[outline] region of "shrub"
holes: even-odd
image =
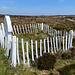
[[[68,59],[72,58],[71,52],[69,51],[67,52],[65,52],[61,54],[62,59]]]
[[[56,59],[54,55],[47,53],[45,53],[45,55],[44,53],[42,57],[41,55],[38,59],[38,64],[37,62],[38,69],[44,70],[43,69],[47,70],[55,68],[54,67],[54,65],[56,61]]]
[[[57,60],[60,59],[61,59],[61,57],[62,51],[58,51],[55,55],[55,56]]]
[[[70,50],[71,50],[72,59],[73,57],[75,60],[75,48],[71,48]]]
[[[73,38],[73,45],[75,48],[75,38]]]

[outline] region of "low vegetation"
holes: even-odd
[[[55,65],[54,64],[54,69],[52,70],[53,69],[49,70],[40,70],[36,67],[31,66],[29,69],[27,66],[22,65],[18,66],[18,64],[16,68],[11,67],[7,57],[3,54],[5,54],[5,50],[1,48],[0,49],[0,75],[75,75],[75,60],[69,59],[64,60],[62,59],[57,59]]]
[[[45,70],[49,70],[54,68],[54,63],[55,65],[56,60],[55,56],[49,53],[44,53],[42,57],[41,55],[38,59],[38,65],[37,63],[38,69]]]
[[[71,19],[75,18],[75,15],[64,15],[50,16],[22,16],[10,15],[12,21],[12,25],[21,25],[33,23],[42,23],[42,22],[51,26],[52,27],[60,30],[61,29],[66,29],[68,31],[71,29],[75,30],[75,22],[72,22],[67,19]],[[0,15],[0,23],[3,22],[4,22],[4,15]]]
[[[40,56],[38,60],[37,58],[36,61],[32,63],[30,68],[29,69],[26,65],[20,64],[22,65],[17,65],[16,68],[15,68],[11,66],[10,65],[9,59],[5,56],[5,50],[1,48],[0,49],[0,75],[75,75],[75,48],[74,48],[71,49],[66,52],[62,53],[60,50],[57,54],[53,55],[49,54],[48,53],[43,55],[41,58]],[[42,22],[49,25],[54,28],[58,30],[59,28],[59,30],[62,29],[66,29],[68,31],[71,29],[75,30],[75,23],[73,22],[71,22],[67,19],[69,18],[71,19],[75,17],[74,15],[60,16],[61,15],[57,16],[15,16],[9,15],[11,16],[12,24],[13,26],[14,24],[17,25],[21,24],[19,25],[30,23],[42,23]],[[24,35],[24,34],[15,35],[19,38],[19,42],[21,42],[21,38],[25,39],[24,40],[24,42],[28,41],[29,43],[32,38],[33,42],[35,40],[40,41],[40,39],[43,39],[48,37],[48,35],[43,33],[44,32],[38,31],[41,33],[34,34],[36,33],[28,34],[28,33]],[[21,43],[18,44],[20,45],[19,48],[20,58],[22,58],[22,50]],[[4,22],[4,15],[0,15],[0,23],[3,22]],[[73,46],[75,47],[75,39],[73,39]],[[31,52],[29,51],[30,59],[31,57]],[[30,44],[29,47],[30,49]],[[35,56],[35,53],[34,54]]]

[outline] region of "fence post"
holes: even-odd
[[[43,30],[43,22],[41,25],[41,30]]]
[[[18,37],[17,40],[17,57],[18,63],[20,66],[19,54],[18,42]]]
[[[22,48],[23,58],[23,62],[25,65],[25,56],[24,47],[23,38],[21,39],[22,43]]]
[[[27,62],[29,68],[30,66],[29,57],[28,46],[28,42],[26,42],[26,46],[27,52]]]
[[[29,25],[26,25],[28,26],[28,31],[30,34]]]
[[[2,44],[2,30],[0,30],[0,47]]]
[[[12,61],[11,65],[15,67],[16,67],[16,36],[12,36],[12,59],[11,57]]]
[[[46,43],[44,38],[44,53],[46,53]]]
[[[70,48],[72,48],[72,44],[73,36],[73,30],[71,30],[69,31],[70,37]]]
[[[19,28],[21,34],[22,33],[21,26],[19,24]]]
[[[17,30],[18,35],[19,33],[19,31],[18,26],[16,26]]]
[[[12,27],[11,20],[9,16],[5,16],[4,20],[5,32],[5,37],[7,37],[6,41],[8,41],[8,45],[9,49],[11,49],[11,45],[12,37],[12,31],[13,33]],[[9,50],[6,51],[8,54],[5,55],[9,56]]]
[[[33,40],[31,40],[31,45],[32,57],[32,61],[34,61],[34,57],[33,46]]]
[[[24,27],[22,24],[23,33],[25,34]]]
[[[54,53],[53,50],[52,42],[52,38],[50,38],[51,44],[51,53],[53,54]]]
[[[14,24],[14,29],[16,35],[16,29]]]
[[[67,31],[66,34],[66,46],[65,44],[66,48],[66,52],[67,50]]]
[[[61,42],[62,40],[62,29],[61,31]]]
[[[3,36],[5,36],[4,24],[2,22],[1,24]]]
[[[56,54],[55,42],[54,38],[53,36],[53,41],[54,47],[54,51]]]
[[[64,35],[63,37],[63,52],[64,50]]]
[[[25,25],[25,29],[26,33],[28,33],[27,30],[26,23]]]
[[[48,53],[50,52],[49,47],[49,38],[47,36],[47,41]]]
[[[56,33],[56,46],[58,52],[58,46],[57,35],[57,30]]]
[[[38,54],[37,45],[37,41],[35,41],[36,53],[36,58],[38,58]]]
[[[40,41],[40,56],[42,56],[42,38]]]

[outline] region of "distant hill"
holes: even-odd
[[[67,19],[71,19],[75,20],[75,15],[63,15],[49,16],[43,16],[45,15],[39,16],[25,16],[21,15],[23,16],[19,15],[8,15],[10,16],[12,21],[12,25],[21,25],[33,23],[42,23],[42,22],[49,25],[54,28],[59,29],[65,29],[70,30],[71,29],[75,30],[75,22],[72,22]],[[0,23],[3,22],[4,22],[4,16],[6,15],[0,15]]]

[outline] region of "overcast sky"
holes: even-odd
[[[0,14],[5,14],[20,15],[75,15],[75,0],[0,0]]]

